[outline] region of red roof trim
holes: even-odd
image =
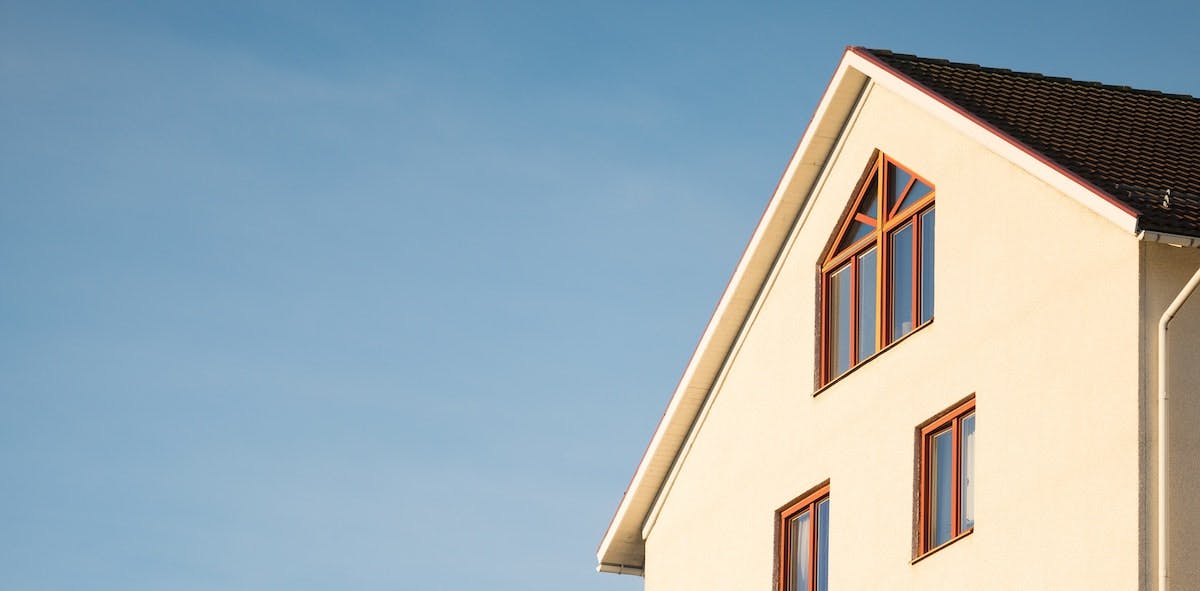
[[[1074,181],[1078,184],[1134,218],[1140,220],[1141,213],[1102,190],[1093,184],[1018,140],[918,82],[874,56],[865,47],[853,46],[847,50],[885,70],[936,101],[970,120],[1051,168]]]

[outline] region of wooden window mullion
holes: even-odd
[[[821,277],[820,298],[819,298],[821,309],[820,340],[820,367],[819,374],[821,377],[821,384],[827,384],[830,380],[829,361],[830,357],[829,352],[829,331],[828,327],[830,321],[828,283],[828,272],[822,270]]]
[[[886,164],[877,164],[882,172],[879,179],[877,196],[879,212],[875,235],[877,248],[876,279],[876,328],[875,333],[876,345],[875,350],[880,352],[887,342],[886,332],[889,321],[886,314],[886,299],[888,291],[887,270],[889,266],[887,257],[889,249],[886,244],[886,233],[884,229],[889,218],[886,185],[886,181],[883,177],[886,170]]]
[[[920,265],[921,253],[920,246],[922,238],[920,219],[918,215],[914,215],[912,221],[914,232],[913,231],[912,264],[912,300],[911,304],[912,312],[912,330],[915,330],[919,324],[920,302],[920,285],[921,281],[920,270]]]
[[[888,196],[885,175],[881,173],[879,183],[879,194],[880,216],[879,223],[876,229],[876,239],[879,250],[879,256],[877,266],[877,299],[876,314],[877,352],[890,342],[890,326],[891,322],[887,303],[891,293],[889,271],[891,267],[890,260],[890,245],[888,244],[886,228],[890,220]],[[881,164],[881,169],[886,173],[886,165]]]
[[[787,591],[790,556],[790,546],[789,533],[787,525],[788,516],[781,516],[777,527],[779,539],[778,554],[779,567],[777,570],[777,591]]]
[[[808,578],[808,591],[815,591],[817,574],[816,570],[817,562],[817,550],[818,546],[817,533],[817,509],[819,500],[813,502],[808,509],[810,516],[810,538],[808,562],[809,577]]]
[[[953,463],[951,483],[953,488],[952,496],[952,526],[951,539],[958,536],[961,532],[960,506],[961,500],[960,448],[961,436],[961,416],[954,419],[952,423],[952,443],[953,447],[952,458]]]
[[[850,300],[848,313],[850,317],[849,322],[849,366],[846,371],[856,366],[858,361],[858,349],[857,345],[858,337],[858,294],[859,288],[858,283],[858,262],[859,254],[856,253],[851,256],[848,272],[850,273]]]
[[[931,439],[925,431],[921,433],[921,458],[919,491],[920,499],[918,511],[918,547],[919,553],[923,554],[929,550],[928,546],[931,506],[930,465]]]

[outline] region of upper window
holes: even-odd
[[[822,303],[820,383],[826,384],[873,355],[879,350],[932,319],[934,306],[934,186],[879,152],[871,163],[846,217],[839,226],[828,254],[821,263]]]
[[[923,555],[972,531],[975,523],[974,500],[975,434],[975,401],[972,399],[958,406],[921,428],[920,433],[921,461],[920,465],[918,555]]]
[[[786,506],[779,513],[779,558],[778,591],[828,591],[828,554],[829,488],[827,484]]]

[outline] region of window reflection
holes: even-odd
[[[825,499],[817,505],[817,552],[815,570],[815,591],[828,591],[828,553],[829,531],[829,499]]]
[[[850,266],[848,265],[837,271],[830,277],[829,294],[829,323],[828,327],[831,358],[831,376],[837,376],[848,370],[851,364],[850,355],[850,334],[851,278]]]
[[[810,513],[806,511],[793,518],[789,526],[790,534],[790,546],[791,550],[788,589],[794,591],[808,591],[809,587],[810,567],[809,557],[811,549],[811,529],[809,525]]]
[[[891,245],[891,329],[891,338],[895,340],[909,333],[913,328],[913,223],[908,223],[892,234]]]
[[[932,208],[920,216],[921,228],[921,290],[920,323],[924,324],[933,318],[935,290],[934,285],[934,272],[935,268],[934,261],[935,212]]]
[[[962,531],[972,528],[974,524],[974,483],[975,447],[975,414],[962,418],[961,449],[960,453],[961,457],[960,521]]]
[[[861,361],[876,352],[876,317],[877,249],[873,248],[858,257],[858,287],[857,316],[858,320],[857,335],[857,360]]]
[[[952,494],[954,489],[953,476],[953,433],[949,429],[933,436],[931,444],[930,499],[930,514],[932,518],[930,525],[930,532],[931,547],[935,547],[950,540],[953,534]]]

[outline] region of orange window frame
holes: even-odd
[[[857,188],[848,212],[841,222],[820,265],[820,316],[819,386],[826,385],[876,354],[899,338],[891,332],[893,312],[890,308],[894,279],[891,255],[893,235],[907,224],[912,222],[911,315],[913,326],[905,335],[928,322],[920,322],[923,276],[924,243],[922,216],[935,208],[936,185],[881,152],[876,152]],[[837,373],[833,367],[834,353],[830,350],[833,316],[831,312],[831,276],[848,265],[850,275],[850,295],[848,340],[849,364],[844,371]],[[859,281],[858,264],[859,256],[876,247],[876,265],[875,324],[873,353],[859,359]],[[872,233],[843,248],[838,248],[856,221],[874,226]],[[899,190],[893,204],[890,193],[891,167],[901,170],[910,177],[904,187]],[[920,181],[931,190],[926,195],[901,210],[904,198]],[[867,198],[876,198],[876,219],[858,212]]]
[[[962,501],[962,423],[964,419],[974,414],[976,406],[974,397],[950,409],[919,429],[919,440],[920,454],[918,494],[917,557],[921,557],[954,542],[973,531],[973,527],[963,528],[961,511]],[[936,546],[931,543],[933,522],[932,507],[933,497],[931,472],[933,468],[931,459],[933,454],[932,447],[934,435],[940,434],[948,429],[952,431],[952,503],[951,507],[952,527],[950,539]]]
[[[830,499],[830,484],[826,483],[803,495],[785,506],[777,512],[777,537],[778,541],[777,554],[777,591],[787,591],[790,577],[791,538],[788,525],[791,518],[806,511],[811,512],[808,525],[810,536],[808,559],[810,576],[807,591],[815,591],[817,578],[818,535],[828,535],[828,524],[819,524],[816,517],[819,503]]]

